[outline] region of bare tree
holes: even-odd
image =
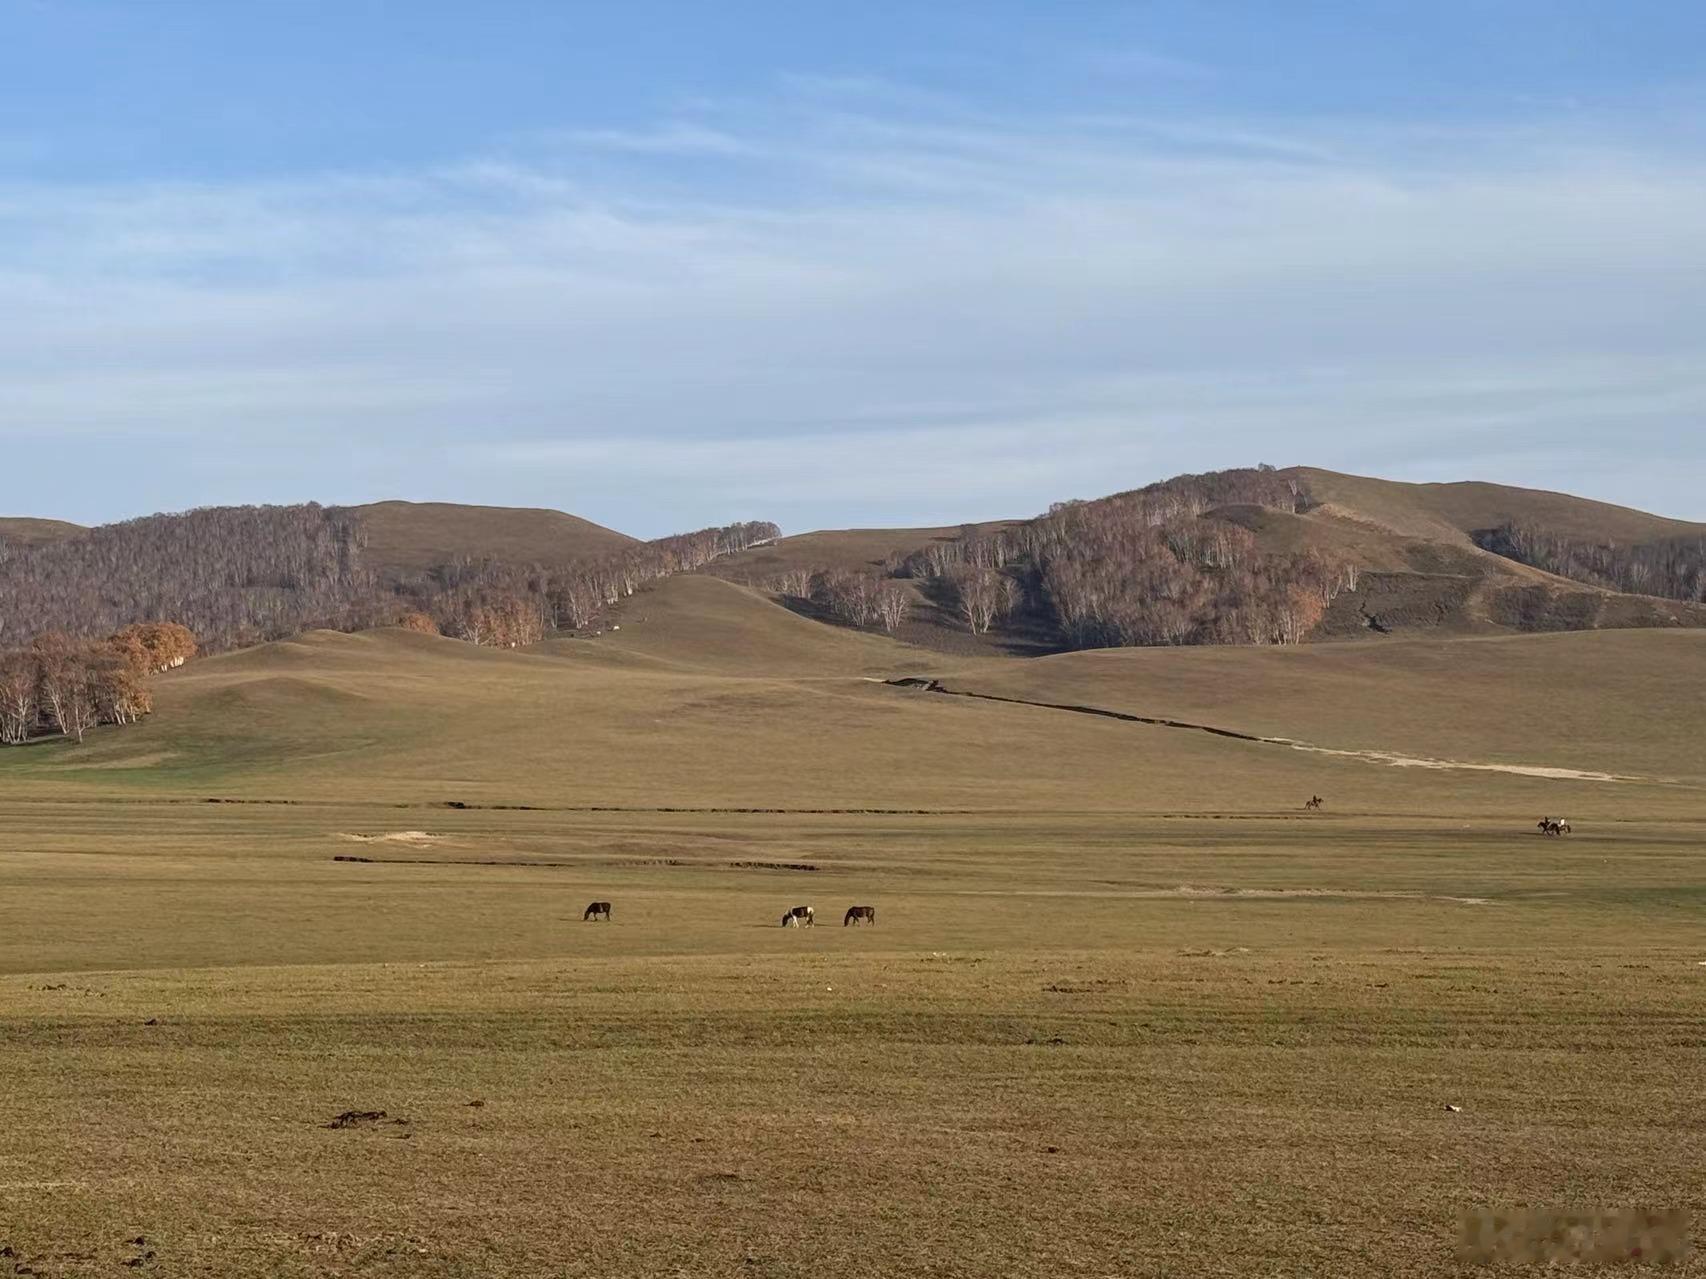
[[[1706,538],[1690,535],[1665,537],[1624,545],[1565,536],[1535,525],[1509,523],[1475,535],[1478,545],[1496,553],[1571,579],[1626,592],[1649,594],[1693,602],[1706,601]]]
[[[61,734],[82,743],[87,732],[100,721],[100,674],[86,654],[76,654],[68,664],[55,704],[55,721]]]
[[[971,633],[975,635],[987,632],[1001,611],[1002,591],[1000,575],[988,568],[965,569],[953,579],[956,601]]]
[[[26,741],[35,729],[38,721],[37,687],[38,677],[35,662],[30,653],[24,651],[0,652],[0,743],[17,744]]]
[[[905,588],[892,583],[886,583],[877,590],[876,605],[884,630],[892,634],[903,624],[911,608],[912,598],[910,592]]]
[[[78,677],[75,645],[63,634],[51,633],[37,638],[31,649],[37,680],[37,700],[42,716],[54,730],[63,734],[67,732],[66,725],[77,718],[72,706]]]
[[[1276,604],[1277,641],[1282,644],[1300,644],[1320,621],[1324,611],[1324,604],[1321,592],[1308,584],[1299,582],[1291,585],[1282,592]]]
[[[813,570],[806,567],[794,567],[783,571],[776,579],[776,589],[778,593],[794,598],[801,599],[809,598],[813,576]]]
[[[193,634],[172,623],[150,623],[128,629],[103,641],[76,642],[60,634],[41,635],[28,650],[0,651],[0,743],[19,744],[40,733],[53,732],[82,741],[89,730],[99,724],[133,724],[152,710],[153,700],[148,678],[181,663],[196,647]]]
[[[843,569],[819,570],[813,577],[810,598],[835,619],[847,625],[863,628],[875,624],[880,618],[879,597],[882,580],[870,574],[853,572]]]

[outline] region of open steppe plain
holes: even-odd
[[[1706,757],[1700,636],[1661,632],[1318,646],[1292,652],[1153,652],[965,662],[817,627],[733,586],[700,579],[639,598],[619,634],[506,654],[400,633],[321,635],[202,661],[161,680],[156,716],[137,727],[0,754],[0,1249],[0,1274],[589,1276],[1432,1275],[1456,1273],[1457,1214],[1469,1206],[1706,1208]],[[925,674],[956,690],[1112,710],[1433,763],[1426,767],[872,682]],[[779,928],[783,910],[814,905],[816,928]],[[851,904],[877,906],[875,927],[840,926]],[[1573,835],[1539,836],[1541,813],[1568,815]],[[581,922],[592,899],[614,902],[611,923]]]

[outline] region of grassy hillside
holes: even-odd
[[[1540,525],[1566,536],[1628,543],[1674,536],[1706,534],[1706,526],[1560,493],[1475,482],[1414,484],[1341,474],[1302,466],[1289,472],[1304,479],[1315,499],[1350,517],[1390,529],[1409,537],[1471,547],[1468,534],[1508,522]]]
[[[1113,725],[1059,721],[1026,710],[919,698],[857,676],[782,677],[681,674],[613,665],[611,647],[582,660],[566,642],[547,654],[510,653],[388,631],[351,636],[319,631],[295,640],[205,661],[160,682],[155,716],[141,725],[69,748],[58,743],[0,753],[0,778],[20,793],[39,786],[186,796],[218,795],[583,806],[909,809],[951,807],[1287,806],[1316,770],[1299,758],[1255,759],[1256,747],[1212,748],[1207,741],[1158,750],[1154,737]],[[1194,779],[1228,756],[1250,755],[1264,783],[1237,793],[1204,792]],[[1024,740],[1025,763],[1015,761],[1015,739]]]
[[[29,793],[115,789],[132,794],[348,798],[569,806],[1186,811],[1286,812],[1317,791],[1356,811],[1527,813],[1559,808],[1606,813],[1691,810],[1706,775],[1697,733],[1706,649],[1694,634],[1635,633],[1267,649],[1105,651],[1027,661],[943,659],[911,645],[823,628],[732,584],[688,576],[638,596],[621,631],[517,653],[389,630],[350,636],[323,632],[201,661],[158,681],[156,714],[139,726],[94,735],[80,748],[55,741],[0,753],[0,780]],[[879,681],[929,672],[960,689],[1031,701],[1080,704],[1306,741],[1328,749],[1624,775],[1638,780],[1611,784],[1486,769],[1431,770],[1048,709],[909,691]]]
[[[1400,640],[1276,648],[1124,649],[1057,655],[1030,662],[945,670],[940,676],[950,687],[1041,701],[1064,702],[1200,723],[1257,735],[1290,737],[1338,749],[1401,753],[1428,759],[1590,770],[1706,783],[1706,634],[1700,631],[1616,630],[1449,640]]]
[[[602,555],[634,544],[635,539],[557,510],[388,501],[351,508],[359,517],[367,538],[366,559],[377,567],[404,572],[419,572],[462,556],[550,564]]]
[[[659,667],[685,672],[765,678],[836,675],[885,675],[919,669],[932,655],[884,637],[824,626],[776,604],[762,593],[713,576],[686,575],[658,581],[631,598],[615,613],[617,627],[599,637],[598,648]],[[550,645],[551,651],[574,656],[588,651],[578,641]]]
[[[64,521],[26,517],[0,517],[0,542],[9,542],[20,545],[28,545],[62,539],[86,531],[83,526]]]

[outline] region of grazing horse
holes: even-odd
[[[791,910],[781,917],[781,926],[785,928],[792,927],[798,927],[800,920]]]
[[[611,903],[607,901],[594,901],[588,905],[583,915],[583,922],[588,920],[599,919],[606,921],[611,920]]]
[[[847,911],[844,917],[844,927],[857,922],[863,922],[870,925],[875,925],[876,912],[874,906],[852,906]]]
[[[815,913],[813,907],[807,905],[792,907],[789,913],[798,925],[809,926],[815,926]]]
[[[1304,804],[1305,810],[1320,810],[1324,804],[1324,800],[1318,796],[1313,796]]]

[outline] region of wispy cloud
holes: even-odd
[[[1105,48],[1088,48],[1080,51],[1080,60],[1084,66],[1101,75],[1147,81],[1202,81],[1216,78],[1220,71],[1208,64],[1137,46],[1127,45]]]
[[[1706,156],[1562,128],[1487,132],[1461,144],[1403,129],[1107,118],[1011,119],[936,104],[883,84],[804,84],[762,110],[727,106],[643,130],[571,130],[431,170],[305,176],[292,182],[0,187],[0,443],[19,459],[86,441],[85,485],[35,505],[83,519],[213,500],[437,496],[562,505],[648,533],[745,512],[834,524],[900,518],[931,523],[1038,510],[1055,498],[1128,487],[1174,470],[1258,460],[1306,461],[1438,479],[1475,475],[1575,489],[1704,516],[1706,386],[1694,371],[1706,336]],[[1669,461],[1633,476],[1609,466],[1634,440]],[[687,184],[675,165],[704,162]]]
[[[663,156],[738,156],[758,153],[758,149],[748,142],[728,132],[692,123],[673,123],[641,130],[605,129],[573,129],[556,131],[544,137],[565,146]]]

